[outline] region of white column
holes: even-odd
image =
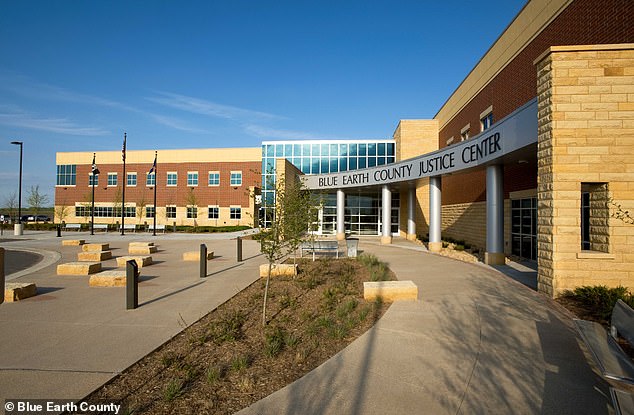
[[[441,213],[442,209],[441,198],[441,176],[429,177],[429,210],[430,214],[429,223],[429,250],[432,252],[438,252],[442,249],[441,232]]]
[[[407,240],[415,240],[416,238],[415,210],[416,198],[416,188],[411,186],[408,190],[408,205],[407,228]]]
[[[387,185],[383,185],[382,190],[382,229],[381,244],[392,244],[391,227],[391,192]]]
[[[344,221],[345,215],[345,194],[343,190],[339,189],[337,190],[336,207],[336,234],[337,240],[345,240],[345,225]]]
[[[503,169],[503,165],[492,165],[487,167],[486,172],[486,205],[487,227],[487,235],[485,257],[485,263],[490,264],[505,264],[504,245],[504,208]]]

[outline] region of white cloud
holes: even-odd
[[[64,134],[84,136],[98,136],[107,135],[108,131],[102,129],[97,127],[88,127],[80,126],[72,122],[65,118],[45,118],[14,109],[7,111],[7,107],[0,107],[0,124],[14,127],[18,127],[45,131]]]
[[[262,119],[280,119],[283,118],[269,113],[256,111],[220,104],[210,101],[183,95],[165,92],[156,92],[162,96],[152,97],[148,97],[147,100],[166,106],[188,112],[215,117],[239,121],[241,120]]]
[[[197,134],[205,134],[209,133],[208,131],[187,125],[186,123],[178,119],[172,117],[164,116],[156,114],[147,114],[150,116],[157,122],[163,125],[170,127],[174,129]]]

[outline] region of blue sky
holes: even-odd
[[[150,149],[260,146],[262,140],[293,139],[355,139],[391,137],[399,119],[431,118],[523,6],[526,0],[492,0],[484,4],[470,1],[242,1],[32,1],[0,0],[0,207],[11,193],[17,192],[19,148],[9,142],[24,141],[23,206],[29,187],[37,185],[53,202],[56,152],[120,150],[124,130],[128,135],[128,149]]]

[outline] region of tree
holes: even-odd
[[[117,187],[114,194],[113,201],[113,216],[112,223],[115,223],[116,219],[121,217],[122,201],[122,192],[121,187]]]
[[[298,176],[293,176],[288,182],[285,177],[278,177],[275,186],[275,205],[267,212],[270,225],[268,229],[262,229],[259,236],[262,252],[268,260],[268,271],[265,286],[262,315],[262,324],[266,327],[266,311],[271,271],[274,263],[286,256],[291,250],[295,251],[305,236],[311,225],[315,221],[316,213],[314,200]]]
[[[27,201],[35,217],[37,218],[37,215],[41,209],[49,200],[47,195],[40,193],[39,189],[39,185],[31,186],[30,190],[28,193]]]
[[[194,191],[194,188],[188,188],[188,192],[185,196],[185,203],[188,213],[187,217],[189,218],[189,209],[192,209],[194,214],[193,216],[194,222],[194,231],[196,231],[197,224],[198,210],[198,205],[199,201]]]
[[[63,199],[59,205],[54,207],[54,218],[57,223],[61,223],[65,221],[66,216],[68,216],[70,209],[66,202],[66,199]]]
[[[17,222],[16,219],[16,213],[18,206],[17,194],[14,192],[4,198],[4,204],[6,209],[7,209],[9,216],[11,222]]]
[[[146,195],[145,188],[143,188],[140,199],[139,200],[136,205],[137,207],[136,215],[137,215],[139,223],[141,223],[143,218],[145,214],[146,207],[148,204],[148,200],[146,199]]]
[[[91,218],[92,200],[92,193],[90,192],[86,192],[83,197],[82,202],[80,202],[81,211],[82,215],[84,218],[85,223],[88,223],[90,216]]]

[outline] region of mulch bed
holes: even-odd
[[[275,277],[270,280],[266,328],[262,324],[262,307],[264,291],[264,279],[257,281],[230,300],[182,332],[86,398],[90,402],[102,401],[121,403],[128,413],[175,414],[197,414],[201,413],[232,414],[293,382],[334,355],[371,327],[383,314],[389,305],[380,301],[368,302],[363,299],[363,281],[370,281],[370,271],[357,261],[348,259],[332,260],[300,261],[298,277]]]

